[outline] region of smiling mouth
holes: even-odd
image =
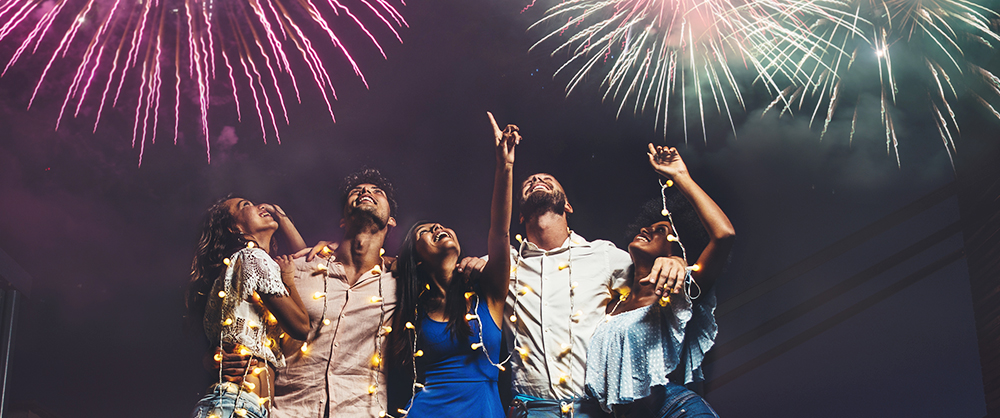
[[[375,200],[372,197],[368,196],[363,196],[357,200],[357,204],[359,204],[366,201],[372,204],[376,204]]]
[[[543,183],[540,183],[535,185],[531,188],[531,192],[537,191],[540,190],[550,190],[550,189],[547,185]]]
[[[444,238],[449,237],[448,233],[444,231],[441,231],[434,235],[433,242],[437,243],[439,241]]]
[[[643,235],[637,235],[634,240],[634,241],[647,242],[647,243],[650,242],[650,239]]]

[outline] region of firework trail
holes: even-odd
[[[822,138],[845,95],[854,96],[853,91],[866,91],[865,84],[878,84],[880,119],[884,132],[888,154],[895,154],[899,166],[898,141],[895,125],[890,109],[897,103],[901,75],[910,76],[903,85],[907,93],[920,90],[926,98],[927,108],[954,167],[953,154],[956,150],[954,136],[960,133],[955,111],[957,101],[964,97],[971,98],[1000,120],[1000,115],[993,104],[1000,100],[1000,80],[992,72],[974,63],[976,59],[988,60],[993,57],[1000,38],[990,25],[992,20],[1000,17],[996,12],[968,0],[809,0],[810,6],[817,8],[809,17],[809,24],[814,35],[825,39],[837,51],[816,49],[808,60],[802,60],[800,70],[809,72],[812,83],[795,83],[781,92],[768,108],[778,105],[785,111],[793,107],[801,109],[806,96],[819,97],[811,111],[810,127],[817,118],[823,118]],[[853,142],[858,116],[858,106],[854,106],[849,141]],[[877,71],[877,82],[871,79]],[[858,92],[856,103],[861,100]]]
[[[810,7],[773,0],[738,2],[726,0],[567,0],[547,10],[543,18],[534,24],[532,28],[557,24],[555,28],[534,45],[533,49],[556,42],[552,55],[564,54],[570,57],[555,73],[575,71],[566,88],[568,95],[594,72],[603,71],[603,98],[619,101],[618,115],[631,104],[633,113],[643,112],[649,107],[655,110],[655,126],[663,125],[665,136],[672,101],[680,106],[685,137],[687,141],[689,119],[700,121],[703,139],[707,141],[705,126],[706,110],[725,115],[735,133],[732,108],[746,106],[735,70],[748,69],[770,90],[776,93],[781,91],[775,77],[810,85],[797,60],[805,57],[816,60],[815,51],[827,49],[826,40],[811,35],[801,16]]]
[[[368,85],[353,55],[347,49],[339,36],[344,26],[352,26],[385,57],[383,49],[369,24],[387,28],[401,42],[397,29],[408,25],[390,0],[190,0],[0,0],[0,42],[13,42],[14,34],[25,34],[3,70],[4,75],[21,58],[58,39],[38,79],[27,108],[31,108],[44,84],[53,83],[51,71],[58,61],[69,60],[75,65],[56,123],[56,130],[66,114],[79,115],[85,103],[96,105],[95,132],[107,107],[135,108],[132,145],[139,148],[139,165],[147,140],[155,141],[161,117],[173,113],[173,138],[176,144],[184,99],[193,93],[199,127],[206,146],[206,158],[211,161],[208,118],[212,95],[218,81],[231,91],[239,120],[248,109],[241,105],[240,95],[252,97],[250,111],[255,113],[266,142],[269,129],[280,144],[279,120],[288,123],[287,102],[294,93],[295,101],[301,101],[300,90],[307,85],[321,94],[331,118],[335,120],[331,100],[337,97],[328,67],[335,60],[344,60],[364,85]]]

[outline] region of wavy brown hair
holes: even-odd
[[[185,321],[189,329],[201,332],[207,297],[216,279],[222,275],[226,268],[223,260],[241,249],[246,247],[249,241],[237,228],[236,220],[226,202],[238,196],[230,194],[218,200],[207,210],[200,227],[200,235],[191,267],[191,277],[185,296],[185,304],[186,310]],[[270,249],[275,251],[274,241],[272,237]]]

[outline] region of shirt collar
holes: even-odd
[[[566,251],[571,248],[589,247],[590,243],[580,236],[571,230],[570,229],[570,234],[564,242],[558,247],[548,251],[540,249],[537,245],[529,241],[525,240],[525,244],[523,248],[522,254],[527,256],[532,255],[549,255],[558,254]]]

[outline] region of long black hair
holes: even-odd
[[[419,257],[416,251],[416,230],[420,226],[431,222],[421,221],[414,224],[407,233],[401,246],[395,265],[394,276],[396,280],[397,303],[391,332],[388,338],[389,353],[393,364],[407,366],[412,360],[413,341],[409,330],[404,327],[407,322],[412,323],[416,328],[418,334],[420,330],[418,308],[425,305],[436,290],[432,285],[428,291],[428,287],[432,282],[432,278],[418,267]],[[447,327],[453,338],[460,339],[468,338],[473,332],[465,318],[467,307],[465,293],[471,290],[470,285],[461,276],[455,275],[447,290],[444,311],[448,318]]]
[[[208,295],[216,279],[222,275],[226,268],[223,260],[241,249],[246,247],[249,241],[238,229],[235,218],[226,202],[237,196],[229,194],[214,203],[206,212],[201,224],[200,235],[191,267],[191,277],[185,296],[185,305],[186,309],[185,322],[188,328],[201,333],[204,314]],[[274,240],[272,236],[270,250],[275,251]]]

